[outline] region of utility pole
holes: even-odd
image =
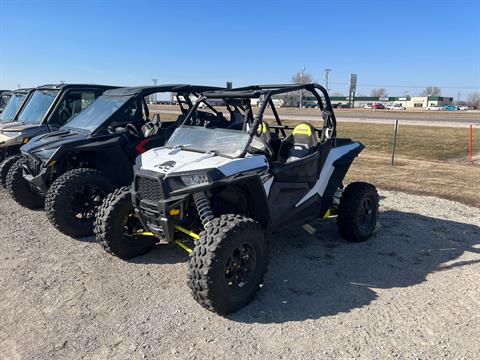
[[[301,78],[300,80],[302,86],[304,84],[304,80],[305,66],[303,66],[301,72]],[[301,89],[300,92],[300,102],[299,104],[300,108],[303,108],[303,89]]]
[[[154,96],[154,103],[157,104],[157,94],[155,91]],[[158,79],[152,79],[152,81],[154,84],[154,86],[157,86]]]
[[[329,79],[329,73],[330,73],[332,69],[328,68],[326,69],[325,70],[325,87],[327,91],[328,93],[329,91],[328,83]]]

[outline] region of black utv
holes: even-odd
[[[58,131],[37,137],[21,148],[23,157],[12,166],[7,178],[7,188],[11,196],[21,205],[31,208],[39,208],[45,202],[45,210],[50,221],[60,232],[73,237],[83,237],[93,234],[93,223],[95,210],[105,196],[116,188],[131,183],[133,176],[132,166],[136,157],[150,148],[162,146],[193,105],[190,97],[198,97],[200,92],[209,90],[220,89],[215,87],[175,84],[158,86],[122,88],[107,91],[85,110]],[[169,114],[172,121],[162,122],[159,113],[151,114],[147,102],[148,98],[157,93],[169,94],[175,93],[181,114]]]
[[[163,148],[153,149],[138,156],[135,167],[135,177],[131,187],[125,187],[109,195],[99,209],[95,227],[97,241],[109,252],[122,258],[129,258],[146,252],[160,241],[178,245],[191,253],[188,268],[188,282],[194,298],[204,307],[221,314],[227,314],[237,310],[248,303],[262,285],[269,258],[269,243],[274,242],[281,231],[295,225],[335,216],[340,234],[348,241],[357,242],[367,240],[374,232],[377,218],[378,196],[374,186],[363,182],[356,182],[343,186],[343,180],[351,164],[364,147],[359,141],[337,137],[335,116],[326,89],[317,84],[299,85],[268,85],[204,93],[182,125],[177,128]],[[242,110],[243,127],[210,128],[191,126],[192,116],[202,101],[221,98],[228,105],[238,105]],[[294,96],[301,92],[314,98],[319,109],[317,127],[305,122],[290,126],[282,123],[273,101],[274,97]],[[262,120],[268,106],[272,112],[276,121],[270,124]],[[262,98],[261,104],[254,114],[251,102]]]
[[[16,118],[9,122],[0,124],[0,157],[3,161],[0,165],[0,184],[5,187],[6,177],[10,168],[19,158],[21,146],[27,143],[35,136],[58,130],[62,126],[66,123],[74,116],[90,105],[96,98],[102,94],[105,90],[115,88],[111,86],[97,85],[69,84],[58,84],[56,85],[46,85],[38,87],[33,93],[24,107]]]

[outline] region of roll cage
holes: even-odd
[[[243,126],[242,130],[247,131],[247,124],[251,125],[248,130],[249,137],[249,141],[240,157],[244,156],[259,128],[262,123],[265,111],[270,106],[277,125],[269,125],[270,128],[274,130],[277,135],[281,133],[285,138],[286,134],[285,130],[291,130],[294,126],[283,125],[273,100],[273,96],[298,91],[306,90],[311,92],[315,97],[322,113],[323,125],[321,128],[315,127],[320,136],[320,143],[336,136],[336,120],[327,90],[321,85],[313,83],[298,85],[284,84],[278,85],[256,85],[238,88],[203,92],[202,96],[198,99],[186,116],[183,125],[189,124],[195,115],[199,105],[203,103],[216,114],[220,113],[213,106],[208,103],[207,99],[223,99],[229,111],[241,109],[244,115]],[[262,99],[257,113],[253,117],[253,111],[250,100],[252,99]],[[323,98],[318,92],[319,90]]]

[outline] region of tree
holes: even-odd
[[[420,94],[420,96],[438,96],[441,94],[441,90],[439,87],[435,86],[427,86]]]
[[[480,92],[478,91],[472,93],[468,96],[467,101],[468,105],[473,107],[476,109],[480,109]]]
[[[387,90],[384,88],[379,88],[377,89],[373,89],[371,92],[371,96],[374,97],[387,97],[388,95]]]
[[[301,84],[313,83],[314,81],[313,77],[310,73],[303,71],[304,72],[300,71],[293,75],[292,78],[292,83],[300,85]]]
[[[284,96],[284,102],[285,106],[299,106],[301,101],[300,99],[304,97],[305,91],[301,89],[300,91],[296,91],[289,93]],[[293,75],[291,80],[293,84],[299,85],[311,83],[315,82],[314,77],[309,73],[304,71],[300,71]]]

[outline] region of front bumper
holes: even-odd
[[[45,166],[46,164],[33,157],[26,155],[26,162],[23,166],[23,176],[27,182],[31,185],[32,189],[39,193],[39,194],[44,195],[48,192],[49,184],[49,179],[51,178],[52,172],[51,167]]]
[[[185,204],[188,194],[171,197],[165,200],[165,195],[163,179],[163,175],[155,172],[141,170],[135,175],[132,194],[134,207],[137,215],[142,223],[143,226],[158,237],[163,237],[168,243],[174,243],[174,239],[175,225],[179,224],[184,217],[185,211]]]

